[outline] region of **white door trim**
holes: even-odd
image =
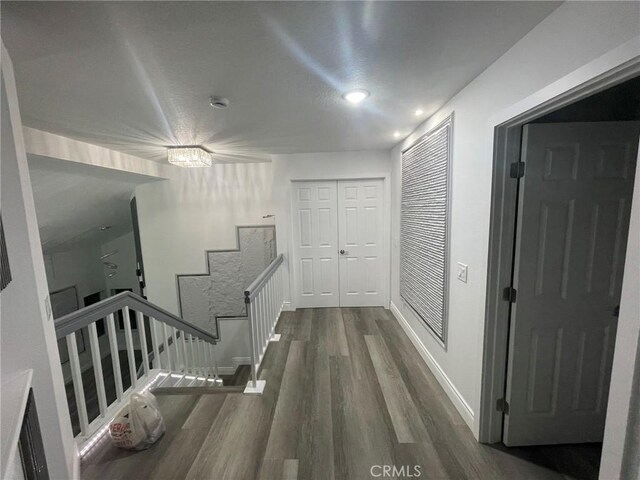
[[[391,194],[391,183],[390,181],[391,173],[386,173],[360,176],[354,175],[332,175],[324,177],[313,177],[309,178],[299,177],[295,177],[291,178],[288,186],[290,201],[288,207],[289,224],[288,240],[289,246],[288,257],[293,259],[293,245],[295,245],[295,232],[292,227],[293,223],[293,184],[297,182],[309,182],[355,180],[383,180],[384,199],[383,204],[383,263],[386,267],[383,283],[386,286],[384,294],[384,307],[390,309],[391,274],[391,256],[390,252],[391,242],[390,234],[391,230],[391,206],[390,202]],[[294,270],[292,261],[288,261],[288,268],[289,276],[290,280],[291,308],[293,310],[300,307],[297,304],[299,283]]]
[[[511,284],[511,273],[516,196],[516,182],[509,181],[509,164],[518,160],[520,153],[520,126],[551,111],[591,95],[640,74],[640,57],[637,50],[640,38],[636,37],[521,101],[503,110],[489,119],[489,125],[494,132],[493,172],[486,304],[483,346],[483,361],[481,385],[481,399],[479,413],[479,441],[486,443],[500,442],[502,438],[502,413],[496,410],[496,401],[503,397],[507,356],[509,305],[502,297],[502,289]],[[603,463],[608,462],[603,453]]]

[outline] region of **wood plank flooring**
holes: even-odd
[[[599,445],[544,447],[513,449],[478,444],[469,430],[391,313],[381,308],[337,308],[333,309],[307,309],[283,313],[276,329],[282,340],[269,346],[260,376],[267,382],[264,396],[250,396],[234,393],[158,396],[167,425],[167,433],[155,446],[143,452],[129,452],[113,448],[106,439],[85,458],[81,469],[83,479],[292,479],[373,479],[371,468],[377,465],[396,466],[396,473],[383,478],[472,479],[524,478],[537,479],[598,478]],[[376,467],[372,473],[379,474],[383,471]]]

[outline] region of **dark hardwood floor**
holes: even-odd
[[[599,452],[595,445],[546,447],[519,449],[482,445],[477,442],[391,313],[381,308],[302,309],[283,313],[276,330],[281,336],[281,342],[270,344],[260,376],[267,381],[264,396],[251,396],[235,393],[200,395],[167,395],[158,397],[167,426],[166,435],[147,451],[130,452],[113,448],[106,437],[82,462],[83,479],[301,479],[368,479],[380,474],[385,465],[396,466],[396,474],[379,478],[474,479],[538,479],[597,478]]]

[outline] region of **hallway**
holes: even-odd
[[[598,446],[559,446],[509,450],[478,444],[400,326],[389,311],[379,308],[336,308],[332,309],[307,309],[283,313],[277,327],[282,340],[269,346],[261,375],[268,382],[263,396],[248,396],[236,393],[205,395],[164,395],[158,397],[167,425],[166,435],[148,451],[128,452],[110,447],[107,436],[96,449],[85,458],[81,474],[84,479],[166,478],[175,479],[313,479],[416,478],[458,479],[469,478],[597,478]],[[396,466],[397,475],[382,476],[384,465]]]

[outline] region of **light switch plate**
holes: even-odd
[[[456,272],[457,279],[464,283],[467,283],[467,280],[468,266],[465,264],[458,262],[457,265],[457,274]]]

